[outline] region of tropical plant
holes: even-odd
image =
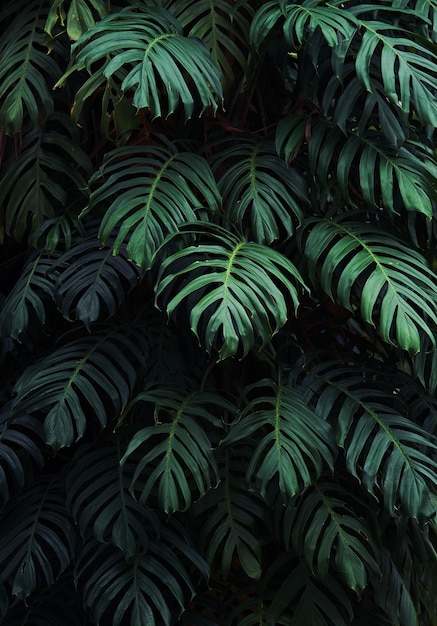
[[[387,0],[365,4],[350,0],[10,0],[0,8],[0,369],[0,623],[5,625],[198,626],[330,626],[353,625],[436,626],[437,608],[437,219],[437,1]]]

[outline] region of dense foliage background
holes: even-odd
[[[153,0],[9,0],[0,11],[0,260],[1,266],[0,359],[0,623],[7,625],[242,625],[329,626],[354,625],[436,626],[437,609],[436,512],[437,442],[437,337],[436,240],[437,4],[434,0],[331,1]]]

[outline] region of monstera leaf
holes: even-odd
[[[342,127],[346,122],[341,117],[337,119],[338,126],[327,120],[318,119],[312,123],[310,132],[304,116],[293,113],[283,118],[278,125],[276,136],[276,147],[279,154],[284,155],[286,160],[294,159],[307,141],[308,156],[312,174],[326,195],[330,193],[336,180],[344,197],[351,204],[362,204],[363,200],[371,207],[383,207],[390,214],[403,209],[407,211],[423,213],[429,220],[432,216],[434,205],[437,199],[436,192],[432,182],[437,174],[435,159],[430,150],[414,141],[404,141],[395,122],[388,121],[384,128],[370,130],[366,127],[357,129],[348,137]],[[368,100],[375,101],[374,96],[368,96]],[[396,146],[401,140],[404,145]],[[391,144],[387,143],[387,134]]]
[[[109,0],[70,0],[66,3],[65,0],[51,0],[51,5],[45,25],[45,30],[49,35],[54,36],[53,30],[59,19],[62,26],[66,25],[66,29],[70,40],[75,41],[95,24],[94,10],[101,20],[107,15],[109,8]],[[66,11],[65,3],[68,7]]]
[[[91,183],[101,184],[91,194],[89,211],[100,211],[108,202],[109,205],[100,225],[99,236],[104,244],[113,236],[110,246],[117,255],[122,245],[126,241],[126,255],[143,269],[150,269],[157,250],[168,234],[177,233],[179,224],[196,220],[199,212],[216,211],[219,205],[220,196],[209,165],[203,157],[190,152],[179,152],[174,144],[167,142],[164,146],[131,146],[116,149],[108,153],[102,166],[91,179]]]
[[[346,626],[350,623],[353,616],[353,611],[351,601],[345,589],[334,576],[330,576],[325,586],[314,577],[304,564],[297,562],[288,552],[282,552],[280,556],[275,559],[266,573],[264,587],[277,589],[272,601],[267,604],[265,622],[267,626],[274,626],[279,623],[288,626],[300,626],[305,623],[315,626],[324,626],[331,624]],[[285,621],[278,621],[281,617]]]
[[[56,217],[59,211],[68,207],[70,203],[70,194],[78,192],[86,197],[88,186],[84,177],[91,167],[90,160],[80,146],[78,129],[72,122],[68,116],[62,113],[56,113],[31,131],[26,132],[21,150],[16,154],[8,156],[0,175],[0,202],[3,206],[4,216],[0,213],[0,229],[3,225],[8,235],[20,241],[34,231],[42,227],[46,219]]]
[[[44,424],[46,441],[55,449],[70,445],[77,439],[83,436],[90,421],[94,420],[103,428],[109,419],[117,418],[125,407],[141,375],[145,354],[147,350],[144,336],[139,328],[107,327],[85,338],[72,337],[48,355],[26,369],[15,385],[14,391],[16,395],[12,407],[12,416],[16,417],[41,411],[45,412]]]
[[[269,244],[281,235],[285,238],[292,235],[303,218],[303,208],[309,205],[308,191],[304,180],[296,171],[289,167],[275,154],[274,146],[266,142],[261,143],[240,141],[235,145],[229,147],[223,146],[211,162],[218,179],[218,187],[223,198],[226,217],[243,231],[246,224],[250,224],[254,239],[261,244]]]
[[[194,593],[190,572],[198,570],[205,576],[208,570],[201,558],[196,554],[187,540],[183,535],[163,526],[161,530],[160,538],[149,542],[148,549],[144,555],[139,553],[127,560],[122,551],[99,543],[94,540],[87,542],[79,553],[76,571],[76,576],[79,584],[83,589],[84,603],[91,611],[95,624],[109,618],[112,626],[121,626],[128,623],[138,626],[171,626],[182,612]]]
[[[22,1],[18,2],[12,1],[6,2],[6,14],[13,7],[15,11],[14,17],[10,23],[0,14],[1,23],[8,26],[2,29],[0,40],[0,128],[8,134],[18,133],[22,130],[25,119],[29,117],[33,126],[37,125],[42,113],[45,117],[54,111],[53,99],[51,88],[61,75],[61,71],[53,57],[49,56],[44,48],[44,26],[47,15],[47,3]]]
[[[157,301],[162,304],[171,316],[185,299],[189,308],[191,328],[209,352],[216,345],[221,359],[235,355],[241,347],[244,355],[259,341],[264,344],[287,320],[290,300],[296,310],[298,305],[298,293],[296,285],[304,287],[303,280],[294,265],[282,254],[264,245],[245,241],[217,228],[210,235],[216,242],[190,246],[170,255],[161,265],[156,287]]]
[[[55,278],[51,273],[56,255],[52,257],[46,254],[32,252],[23,268],[21,275],[6,298],[0,311],[0,335],[19,339],[20,335],[28,329],[30,320],[35,316],[40,324],[44,324],[46,316],[45,300],[52,299],[54,294]]]
[[[170,0],[165,3],[168,9],[179,21],[190,37],[196,37],[203,41],[211,53],[211,57],[217,66],[221,69],[223,81],[234,78],[234,64],[236,63],[243,71],[247,68],[248,42],[250,23],[248,18],[252,16],[253,10],[248,6],[230,4],[225,0],[197,0],[194,13],[192,0]]]
[[[267,504],[257,492],[248,489],[245,477],[246,467],[250,460],[251,450],[248,448],[235,454],[229,449],[223,451],[219,458],[220,482],[216,489],[210,491],[194,504],[192,511],[194,518],[193,522],[200,548],[212,570],[218,565],[223,578],[227,580],[236,560],[248,576],[253,579],[259,579],[262,572],[262,546],[269,534],[270,513]]]
[[[140,430],[132,437],[122,460],[122,464],[139,448],[143,453],[137,463],[132,482],[132,490],[135,491],[138,486],[139,479],[145,481],[139,492],[140,502],[146,504],[152,491],[156,490],[159,505],[166,513],[186,509],[191,505],[194,492],[202,496],[212,487],[217,486],[219,479],[217,466],[206,427],[208,423],[219,429],[221,421],[215,416],[214,411],[226,409],[236,410],[218,394],[211,394],[205,391],[183,393],[175,389],[161,387],[144,391],[133,400],[133,407],[139,402],[147,403],[144,411],[146,415],[140,423],[153,421],[147,418],[147,412],[153,413],[155,423]],[[146,408],[150,402],[152,408]]]
[[[265,394],[257,393],[255,399],[249,402],[237,424],[233,426],[222,442],[222,446],[235,446],[244,442],[253,436],[254,448],[246,473],[247,482],[257,482],[262,493],[266,492],[267,487],[271,481],[275,481],[285,501],[302,491],[312,483],[313,478],[319,476],[325,463],[328,467],[333,467],[335,452],[334,436],[330,424],[309,408],[304,402],[301,390],[288,385],[286,381],[278,383],[272,380],[261,380],[245,391],[248,396],[252,391],[265,388]]]
[[[75,456],[66,478],[67,492],[67,508],[78,525],[79,531],[84,538],[90,536],[90,530],[99,543],[108,543],[121,549],[128,558],[133,557],[137,553],[144,553],[148,547],[150,534],[155,538],[159,535],[160,525],[155,513],[137,502],[129,492],[129,486],[136,467],[135,458],[132,458],[121,467],[120,462],[122,455],[120,443],[106,442],[96,446],[92,444],[81,448]],[[90,480],[84,479],[87,475]]]
[[[394,516],[398,510],[406,515],[416,517],[423,523],[435,515],[432,491],[437,479],[437,462],[436,458],[437,442],[429,433],[401,412],[402,406],[393,402],[393,391],[378,385],[376,381],[381,372],[349,366],[339,367],[338,363],[326,362],[315,367],[309,375],[306,383],[309,387],[307,399],[312,398],[317,413],[332,423],[336,430],[338,444],[345,449],[346,463],[349,472],[359,478],[364,488],[383,500],[387,511]]]
[[[335,483],[326,483],[322,482],[314,484],[301,496],[289,505],[284,515],[283,530],[286,547],[291,545],[305,564],[323,583],[328,584],[333,568],[348,587],[359,593],[366,587],[369,578],[377,577],[380,573],[377,561],[378,556],[377,543],[364,519],[354,510],[350,503],[353,499],[347,491]]]
[[[136,5],[108,15],[84,33],[74,45],[75,63],[56,85],[61,85],[72,71],[86,68],[91,74],[91,68],[100,63],[100,72],[94,72],[85,89],[77,93],[73,116],[78,117],[86,100],[95,93],[96,79],[100,84],[102,79],[114,82],[114,87],[120,94],[133,92],[133,103],[135,107],[149,109],[153,117],[168,116],[182,103],[186,119],[191,117],[195,108],[195,101],[201,101],[201,113],[209,106],[215,111],[222,97],[222,90],[219,71],[213,62],[207,48],[199,39],[183,36],[181,24],[165,9]]]
[[[423,256],[386,231],[382,234],[376,225],[348,221],[343,218],[308,220],[309,233],[302,247],[308,260],[310,276],[315,284],[319,284],[327,295],[349,310],[358,310],[364,321],[376,327],[382,339],[387,342],[397,345],[413,354],[421,350],[421,335],[425,334],[434,343],[434,327],[437,322],[437,304],[435,296],[436,278]]]
[[[36,469],[40,469],[44,464],[44,458],[42,452],[44,437],[42,425],[39,420],[31,416],[23,416],[15,420],[11,420],[11,407],[9,402],[0,413],[0,502],[3,506],[13,495],[23,488],[33,475]]]
[[[56,272],[57,276],[54,292],[54,298],[64,317],[71,320],[79,318],[89,330],[92,323],[98,320],[103,321],[116,313],[119,307],[124,301],[129,290],[138,284],[140,276],[139,268],[128,260],[121,249],[115,257],[110,247],[102,247],[95,235],[84,239],[62,255],[53,266],[52,271]]]
[[[0,583],[7,582],[12,588],[12,594],[20,599],[24,599],[37,589],[53,585],[54,581],[71,563],[76,541],[76,531],[65,510],[65,496],[62,481],[57,477],[44,477],[12,499],[2,513],[0,524],[0,557],[3,565],[0,575]]]

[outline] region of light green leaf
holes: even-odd
[[[434,342],[433,328],[437,321],[436,278],[423,256],[385,230],[380,229],[375,225],[349,221],[341,218],[308,220],[310,231],[303,248],[308,261],[311,278],[315,284],[319,283],[327,295],[349,310],[358,309],[364,321],[375,326],[384,341],[397,345],[413,354],[420,350],[420,336],[424,333]]]
[[[207,48],[199,39],[184,36],[179,22],[166,9],[139,6],[127,7],[118,12],[107,16],[85,32],[73,46],[75,63],[56,85],[62,84],[71,72],[86,68],[90,73],[95,64],[100,64],[100,72],[93,69],[94,79],[100,81],[102,76],[108,81],[115,80],[116,88],[122,92],[133,92],[133,103],[135,107],[149,109],[153,117],[168,116],[182,103],[186,118],[190,118],[195,110],[195,101],[200,100],[202,114],[208,106],[215,110],[222,98],[222,88],[218,69],[213,62]],[[75,107],[80,111],[86,98],[92,94],[88,91],[76,97]]]
[[[50,36],[54,36],[53,30],[59,19],[61,26],[66,25],[67,33],[70,40],[76,41],[81,35],[92,27],[96,21],[93,14],[93,8],[101,20],[108,14],[110,1],[108,0],[67,0],[51,0],[51,5],[45,25],[45,30]],[[65,5],[69,6],[67,10]]]
[[[437,441],[425,430],[402,413],[398,404],[393,401],[394,393],[386,386],[380,386],[376,381],[381,373],[348,365],[344,367],[330,361],[315,367],[309,375],[306,383],[310,388],[307,398],[313,397],[316,412],[331,422],[336,430],[338,444],[345,449],[346,463],[349,472],[358,478],[365,489],[384,501],[385,508],[393,516],[400,512],[408,516],[417,517],[422,524],[435,515],[435,507],[432,501],[432,490],[437,480]]]
[[[266,246],[253,242],[246,242],[222,230],[210,232],[217,243],[190,246],[169,256],[161,265],[156,287],[157,302],[163,303],[168,315],[172,315],[185,299],[190,309],[191,328],[209,352],[216,346],[219,352],[220,359],[235,355],[241,348],[244,356],[257,343],[264,343],[281,328],[288,318],[290,302],[297,310],[298,296],[296,283],[305,289],[303,280],[294,265],[282,254]]]
[[[360,20],[361,6],[351,7],[350,12],[357,16],[363,34],[357,52],[355,66],[358,77],[367,90],[372,91],[371,77],[374,72],[382,77],[386,97],[403,112],[410,114],[414,112],[424,124],[437,125],[437,102],[435,96],[437,81],[434,69],[437,62],[437,55],[434,47],[412,32],[394,24],[375,20]]]

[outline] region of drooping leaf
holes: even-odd
[[[414,602],[404,578],[403,573],[396,566],[387,550],[383,548],[380,559],[382,568],[382,578],[378,580],[375,586],[375,599],[378,606],[382,608],[392,621],[400,626],[418,626],[420,622]]]
[[[123,250],[119,250],[117,256],[113,256],[111,248],[101,246],[95,235],[84,239],[60,256],[53,268],[57,273],[54,295],[55,300],[64,317],[71,320],[80,319],[89,330],[92,323],[98,320],[103,321],[113,316],[124,301],[129,290],[138,284],[140,276],[139,268],[128,261]]]
[[[247,482],[256,481],[262,493],[266,492],[267,487],[272,480],[277,482],[284,501],[301,492],[312,483],[313,479],[320,475],[324,465],[333,468],[335,453],[334,435],[329,423],[312,410],[305,403],[300,389],[294,388],[286,383],[278,383],[272,380],[257,381],[247,392],[265,388],[265,393],[257,395],[254,400],[248,402],[240,420],[232,426],[222,442],[222,446],[235,446],[243,443],[253,436],[254,448],[246,473]]]
[[[37,589],[53,585],[54,581],[71,563],[76,540],[76,532],[65,508],[65,495],[62,481],[58,478],[49,477],[42,478],[13,498],[2,512],[0,523],[0,557],[2,564],[0,575],[0,581],[11,585],[13,595],[23,600]]]
[[[266,575],[265,586],[268,584],[271,589],[276,582],[277,590],[273,599],[269,604],[266,610],[266,626],[275,626],[281,616],[288,619],[284,623],[288,626],[302,626],[302,624],[311,624],[311,626],[325,626],[329,624],[341,626],[347,626],[353,617],[353,613],[351,601],[345,589],[333,575],[329,577],[326,586],[319,582],[304,565],[297,562],[287,553],[282,553],[272,564]]]
[[[287,0],[274,0],[263,4],[256,14],[251,26],[251,40],[256,46],[260,46],[275,27],[282,23],[284,36],[294,50],[298,49],[319,31],[330,47],[335,48],[340,43],[342,39],[347,40],[351,39],[355,33],[359,24],[353,13],[342,7],[321,4],[318,0],[304,0],[298,4]]]
[[[225,450],[220,459],[220,484],[194,504],[192,511],[196,533],[201,550],[212,570],[218,565],[223,578],[228,579],[236,560],[250,578],[259,579],[262,572],[262,545],[269,535],[268,528],[270,514],[266,503],[256,491],[249,490],[245,478],[246,465],[250,462],[250,448],[233,456],[232,450]]]
[[[147,550],[150,532],[155,538],[159,533],[160,525],[153,512],[137,502],[129,492],[129,486],[136,466],[135,459],[131,459],[121,467],[120,460],[122,455],[119,443],[101,443],[97,446],[93,444],[82,447],[75,456],[66,478],[67,493],[66,506],[77,524],[82,537],[88,537],[90,530],[100,543],[109,543],[121,549],[127,558],[134,557],[136,553],[143,553]]]
[[[60,626],[91,626],[86,612],[77,597],[77,592],[74,585],[71,572],[68,568],[48,589],[40,590],[30,598],[27,598],[25,603],[16,603],[4,614],[2,623],[6,623],[10,626]]]
[[[336,483],[319,482],[314,484],[301,496],[288,507],[284,515],[284,536],[286,547],[292,545],[295,551],[308,567],[324,584],[328,584],[333,569],[348,587],[359,593],[367,586],[368,578],[376,577],[380,574],[377,562],[378,554],[377,544],[366,521],[354,510],[350,503],[352,499],[350,494]]]
[[[397,127],[391,122],[392,133],[388,141],[390,122],[384,123],[384,129],[355,128],[352,133],[341,127],[347,122],[339,118],[336,123],[318,117],[312,122],[299,114],[293,113],[281,119],[276,132],[276,150],[289,161],[307,144],[309,163],[312,175],[321,188],[321,194],[331,196],[337,185],[348,203],[362,206],[363,200],[370,207],[383,208],[391,215],[405,211],[422,213],[429,221],[433,214],[433,207],[437,199],[435,187],[432,182],[437,174],[435,157],[430,150],[414,141],[404,141],[402,146],[395,145],[403,139]]]
[[[347,470],[360,480],[364,488],[383,501],[388,512],[394,516],[400,511],[405,515],[417,517],[422,524],[435,515],[435,507],[432,501],[432,491],[437,479],[437,441],[418,424],[402,414],[400,406],[393,401],[393,391],[376,383],[378,372],[348,365],[344,367],[330,361],[314,368],[308,376],[307,383],[309,387],[308,398],[312,396],[317,413],[332,423],[336,431],[338,444],[345,450]]]
[[[73,338],[56,348],[52,353],[25,369],[13,389],[16,395],[12,407],[12,415],[16,417],[41,411],[45,412],[44,426],[46,442],[55,449],[70,445],[84,435],[90,422],[98,423],[103,428],[109,420],[117,418],[125,407],[141,375],[147,347],[141,328],[136,327],[118,326],[120,327],[107,327],[87,337]]]
[[[90,29],[96,22],[93,12],[93,9],[100,19],[103,19],[107,14],[109,10],[109,0],[69,0],[66,4],[65,0],[51,0],[51,5],[45,25],[45,30],[49,35],[54,36],[54,30],[58,20],[62,26],[66,25],[66,29],[70,40],[75,41],[84,33]],[[68,6],[68,11],[66,5]]]
[[[4,223],[4,227],[8,235],[20,241],[42,226],[47,218],[51,219],[70,204],[69,194],[80,192],[86,197],[87,193],[87,183],[84,177],[91,167],[89,158],[79,145],[78,129],[65,113],[55,113],[44,123],[25,133],[22,149],[17,155],[10,155],[3,167],[0,176],[0,202],[3,206],[0,215],[0,223]]]
[[[17,3],[12,0],[5,3],[20,9],[15,12],[12,20],[2,32],[0,39],[0,128],[9,135],[20,132],[27,117],[31,120],[32,126],[36,127],[41,116],[47,116],[54,111],[53,98],[51,88],[61,75],[61,71],[56,62],[44,49],[44,25],[47,15],[47,3],[43,1]]]
[[[44,437],[42,425],[39,420],[31,416],[23,416],[11,421],[10,414],[10,402],[0,411],[0,505],[2,506],[31,480],[36,470],[40,469],[44,464],[44,458],[42,452]]]
[[[89,211],[99,210],[109,202],[108,208],[101,222],[99,236],[104,244],[112,236],[111,247],[114,254],[118,254],[123,242],[126,242],[126,253],[129,260],[133,260],[143,269],[150,269],[155,253],[168,234],[177,233],[179,224],[196,220],[199,212],[216,211],[219,205],[219,193],[207,161],[196,153],[179,152],[176,146],[168,142],[166,146],[133,146],[118,148],[108,153],[101,168],[91,179],[91,183],[101,183],[91,194]]]
[[[165,3],[170,12],[177,18],[190,37],[196,37],[202,40],[210,51],[212,59],[221,70],[224,82],[234,78],[234,64],[237,64],[243,71],[247,68],[248,44],[250,22],[248,18],[252,17],[253,11],[246,3],[230,3],[225,0],[197,0],[194,12],[192,0],[170,0]]]
[[[296,284],[305,288],[302,278],[293,263],[280,253],[264,245],[243,240],[223,231],[210,233],[217,243],[201,244],[187,247],[169,256],[161,265],[156,287],[157,301],[163,305],[170,317],[185,299],[189,310],[191,328],[209,352],[216,346],[221,360],[234,355],[241,349],[244,355],[257,343],[265,343],[288,320],[290,302],[296,310],[298,305],[298,294]]]
[[[212,450],[212,444],[208,437],[206,425],[211,424],[219,429],[221,421],[214,415],[214,411],[230,408],[224,397],[204,391],[194,392],[183,392],[176,389],[160,387],[147,390],[139,394],[133,401],[134,406],[140,402],[147,403],[145,407],[146,416],[139,419],[141,423],[151,423],[153,419],[155,423],[140,430],[131,438],[121,462],[123,464],[139,448],[144,454],[137,460],[131,488],[134,492],[138,481],[144,481],[139,494],[139,501],[145,505],[154,489],[157,493],[158,503],[165,512],[172,512],[186,509],[191,505],[194,492],[202,496],[211,488],[217,486],[219,478],[217,465]],[[147,413],[152,414],[147,419]]]
[[[15,339],[19,339],[21,334],[27,331],[30,321],[34,316],[42,326],[46,317],[46,300],[53,299],[55,278],[50,273],[56,260],[56,255],[52,256],[42,253],[31,252],[24,266],[20,276],[5,300],[0,311],[0,336],[9,336]]]
[[[148,549],[145,554],[136,553],[132,558],[126,559],[122,551],[109,546],[99,544],[94,540],[87,542],[79,553],[76,574],[77,580],[83,589],[84,603],[91,611],[96,624],[110,616],[112,626],[121,626],[127,623],[137,626],[157,626],[161,624],[171,626],[184,609],[194,594],[194,589],[188,566],[191,562],[205,575],[207,570],[203,561],[186,540],[163,526],[161,532],[160,538],[149,542]]]
[[[364,321],[376,327],[382,339],[415,354],[421,349],[421,336],[424,332],[434,343],[434,326],[437,322],[436,277],[429,267],[424,257],[396,237],[374,225],[339,219],[308,220],[310,231],[302,247],[309,264],[309,271],[314,284],[320,284],[326,294],[340,304],[350,310],[358,309]]]
[[[386,97],[405,114],[415,113],[422,122],[437,126],[437,103],[435,97],[435,91],[437,87],[437,79],[434,70],[437,59],[437,54],[433,46],[405,28],[395,25],[392,20],[386,22],[377,20],[359,19],[363,9],[360,5],[350,8],[350,14],[358,18],[362,35],[355,62],[356,74],[368,91],[372,89],[371,77],[374,72],[382,77]]]
[[[309,205],[308,193],[304,180],[297,171],[287,166],[275,153],[273,145],[265,143],[239,141],[236,145],[222,147],[211,163],[218,177],[218,187],[223,198],[225,213],[231,224],[237,225],[241,230],[244,223],[250,224],[254,239],[260,244],[268,244],[282,236],[286,238],[292,235],[303,218],[303,208]]]
[[[99,71],[93,70],[92,80],[101,82],[103,76],[108,82],[115,81],[114,87],[121,93],[133,93],[133,103],[135,107],[149,109],[153,117],[167,116],[174,112],[181,102],[186,118],[190,118],[196,108],[200,108],[201,114],[209,106],[215,111],[222,97],[222,90],[219,71],[213,62],[207,48],[199,39],[184,36],[179,22],[166,9],[136,5],[108,15],[85,32],[73,46],[75,64],[56,85],[61,85],[73,70],[87,69],[90,73],[95,64],[105,63]],[[85,101],[94,93],[94,85],[90,82],[88,88],[76,96],[74,115],[78,117]],[[195,107],[196,100],[201,102],[202,107]]]

